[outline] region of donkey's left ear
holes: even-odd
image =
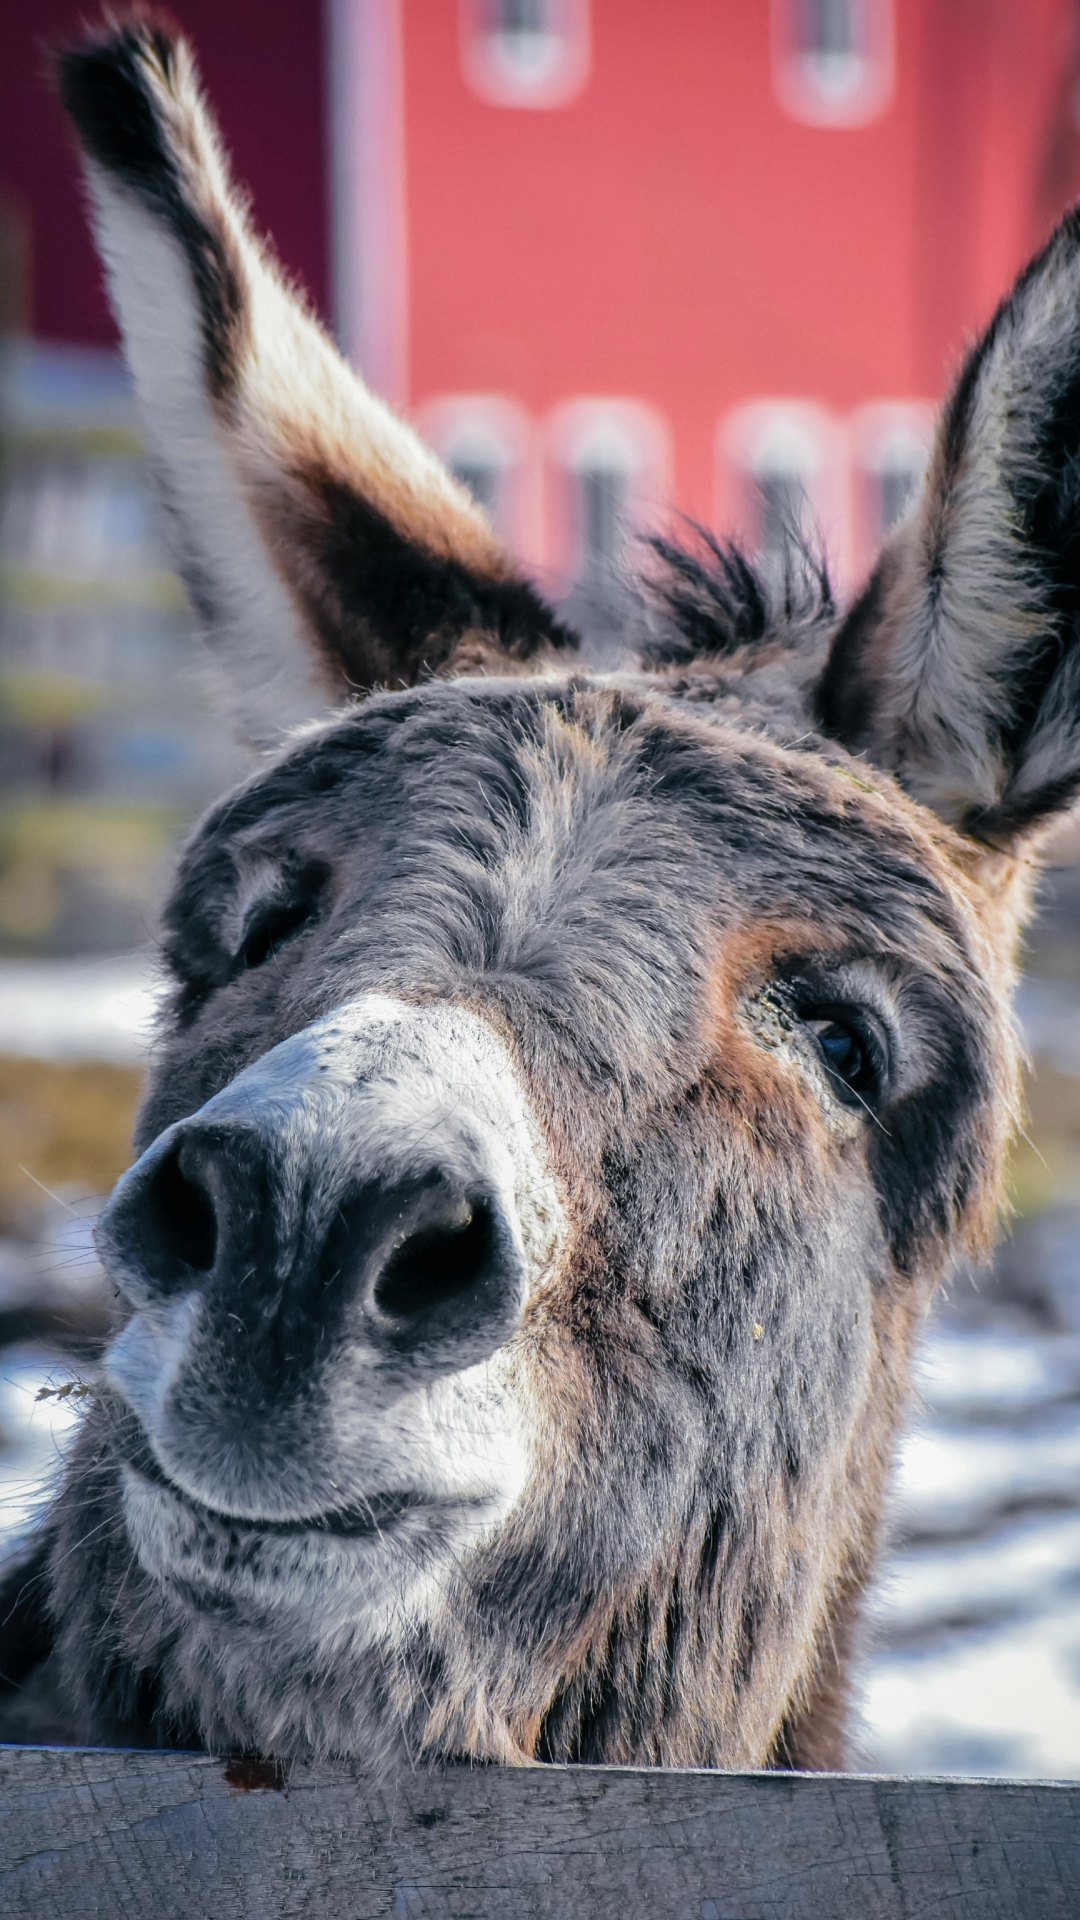
[[[989,845],[1011,850],[1080,794],[1080,208],[1068,214],[1041,255],[1027,269],[966,361],[944,410],[924,494],[883,554],[869,584],[837,633],[818,693],[819,717],[827,733],[896,773],[905,788],[949,823]]]
[[[502,550],[484,514],[413,432],[364,387],[284,280],[250,226],[201,93],[190,49],[168,26],[141,13],[89,35],[57,60],[61,94],[83,145],[94,222],[171,528],[176,560],[219,662],[242,733],[265,740],[352,688],[407,684],[458,661],[497,666],[573,640]]]

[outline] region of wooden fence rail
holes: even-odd
[[[0,1747],[0,1914],[7,1920],[137,1920],[413,1920],[639,1920],[936,1920],[1076,1920],[1080,1912],[1080,1785],[841,1775],[735,1774],[595,1768],[416,1770],[373,1781],[347,1765],[298,1766],[290,1770],[186,1754]]]

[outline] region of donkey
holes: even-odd
[[[1080,790],[1080,214],[1069,215],[970,352],[944,410],[926,488],[846,615],[835,610],[824,571],[796,553],[782,582],[707,536],[655,543],[620,669],[589,673],[573,634],[503,550],[479,507],[341,359],[251,230],[182,39],[142,16],[92,33],[60,59],[61,92],[83,146],[90,201],[181,569],[257,771],[209,812],[185,848],[162,928],[170,988],[130,1169],[99,1222],[100,1255],[118,1290],[117,1330],[54,1503],[9,1577],[4,1602],[8,1735],[47,1725],[55,1737],[302,1755],[820,1768],[843,1763],[862,1595],[872,1570],[914,1341],[936,1285],[992,1242],[1019,1088],[1009,989],[1043,836]]]

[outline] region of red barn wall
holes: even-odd
[[[261,224],[272,233],[283,259],[323,312],[328,311],[330,278],[323,14],[318,0],[169,0],[168,13],[191,35],[240,177],[252,190]],[[28,265],[24,320],[29,331],[39,338],[85,344],[112,344],[116,337],[85,219],[74,152],[47,75],[49,47],[75,34],[96,8],[66,0],[4,0],[0,7],[0,205],[25,234]]]
[[[590,0],[591,68],[584,89],[565,106],[534,108],[493,105],[470,86],[462,62],[460,0],[402,0],[405,152],[409,251],[409,396],[420,408],[437,395],[498,392],[516,397],[538,423],[572,395],[638,396],[658,411],[670,433],[677,505],[709,522],[719,510],[715,469],[716,429],[739,403],[768,395],[806,398],[842,417],[868,399],[938,398],[966,337],[981,324],[1076,184],[1074,120],[1066,96],[1075,79],[1074,6],[1058,0],[895,0],[895,83],[886,110],[863,126],[800,125],[776,97],[767,0]]]
[[[709,522],[739,519],[738,477],[716,442],[745,403],[784,398],[816,407],[830,472],[826,518],[844,575],[865,557],[851,493],[851,420],[865,402],[937,399],[958,354],[1080,182],[1076,0],[892,0],[895,78],[887,105],[862,126],[803,125],[778,98],[771,27],[786,0],[557,0],[587,9],[591,60],[584,86],[565,104],[541,108],[493,104],[471,84],[463,55],[469,23],[488,17],[480,0],[176,0],[171,11],[193,38],[236,165],[283,259],[326,314],[331,298],[329,74],[332,70],[339,160],[363,115],[389,129],[383,161],[353,206],[361,284],[371,232],[382,228],[382,272],[399,274],[390,332],[400,348],[394,395],[430,424],[446,396],[496,395],[514,404],[527,432],[514,537],[535,562],[566,571],[568,508],[557,470],[559,409],[584,398],[633,402],[650,413],[665,444],[653,479],[681,509]],[[38,337],[102,343],[114,340],[60,113],[42,77],[45,44],[73,30],[80,16],[69,0],[7,0],[0,12],[0,195],[29,233],[28,326]],[[375,113],[361,73],[342,72],[340,19],[364,21],[354,46],[382,48]],[[331,12],[340,23],[333,56],[326,51]],[[400,207],[400,243],[385,247]]]

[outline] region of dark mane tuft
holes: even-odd
[[[815,629],[834,613],[834,600],[825,560],[794,534],[790,535],[781,575],[772,578],[733,543],[721,541],[708,528],[693,525],[693,545],[682,545],[659,536],[648,543],[657,564],[646,584],[658,621],[658,629],[644,651],[648,666],[685,665],[698,658],[724,656],[768,640],[796,644],[808,629]]]

